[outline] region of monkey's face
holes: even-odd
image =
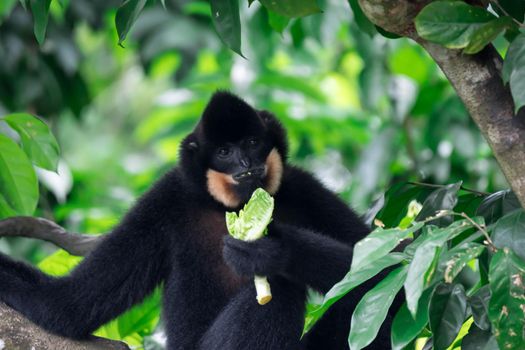
[[[249,200],[253,191],[260,187],[272,194],[276,193],[280,185],[283,169],[283,160],[286,156],[287,149],[285,131],[273,115],[265,111],[258,111],[236,96],[227,92],[216,92],[207,105],[199,122],[192,133],[183,142],[181,157],[184,168],[188,171],[199,176],[204,172],[206,181],[207,191],[214,199],[230,208],[237,208]],[[199,171],[193,172],[194,168]]]
[[[212,152],[207,175],[209,193],[228,207],[236,207],[248,201],[254,190],[261,187],[273,194],[277,191],[282,173],[282,161],[276,149],[261,135],[248,136],[234,142],[226,142],[214,147]]]

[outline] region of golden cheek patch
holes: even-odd
[[[225,206],[233,208],[238,206],[240,203],[240,201],[235,194],[233,190],[233,186],[238,183],[230,175],[210,169],[206,173],[207,179],[208,192],[218,201],[224,204]]]
[[[270,194],[274,195],[278,190],[280,186],[283,173],[283,164],[282,159],[278,151],[274,148],[270,153],[267,158],[265,163],[266,165],[266,181],[265,188]]]

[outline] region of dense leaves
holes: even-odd
[[[308,332],[332,305],[355,288],[368,280],[386,268],[399,263],[406,257],[403,254],[393,253],[376,260],[359,269],[351,271],[339,282],[332,287],[325,295],[320,305],[311,309],[307,314],[305,323],[304,332]]]
[[[454,49],[464,48],[464,52],[468,54],[474,54],[480,51],[487,45],[494,41],[503,32],[507,33],[507,37],[511,42],[505,62],[503,73],[504,82],[510,82],[511,91],[514,99],[516,112],[525,104],[525,71],[523,61],[525,59],[523,35],[518,33],[518,28],[523,26],[523,18],[525,10],[525,4],[521,1],[504,0],[506,1],[494,1],[492,5],[492,12],[483,7],[470,5],[462,1],[435,1],[430,3],[417,15],[415,23],[418,34],[423,38]],[[494,9],[499,16],[495,16]]]
[[[524,311],[525,305],[525,261],[522,260],[508,248],[498,250],[491,261],[489,274],[490,282],[491,296],[489,304],[489,312],[488,314],[494,329],[494,333],[501,349],[519,349],[525,347],[525,315]]]
[[[290,159],[314,173],[363,213],[373,198],[380,198],[370,210],[367,221],[381,227],[356,246],[351,271],[324,296],[318,296],[307,308],[305,331],[310,330],[334,303],[387,268],[398,271],[376,286],[360,304],[350,341],[357,349],[371,342],[384,319],[385,306],[397,289],[406,288],[406,301],[393,320],[392,348],[412,347],[418,338],[433,338],[435,348],[444,348],[447,343],[467,349],[496,349],[496,343],[522,346],[511,336],[521,320],[515,311],[519,294],[512,285],[523,272],[523,213],[515,196],[509,191],[488,147],[440,70],[419,46],[405,39],[385,40],[392,35],[374,26],[362,13],[358,0],[345,2],[309,1],[261,1],[257,3],[225,0],[203,1],[90,0],[28,2],[26,11],[14,0],[0,3],[0,116],[24,110],[46,118],[41,120],[26,114],[11,115],[0,122],[0,217],[34,213],[39,191],[33,166],[56,170],[58,145],[43,120],[49,121],[59,138],[70,177],[37,170],[42,181],[41,203],[35,214],[52,216],[77,231],[103,232],[112,228],[132,201],[177,159],[177,148],[184,135],[192,129],[210,93],[219,88],[235,90],[260,107],[275,112],[290,133]],[[492,42],[501,53],[510,44],[504,61],[503,80],[509,84],[518,110],[523,104],[524,35],[517,31],[525,10],[524,1],[491,1],[491,10],[462,1],[433,1],[419,15],[415,26],[423,38],[450,47],[463,49],[463,54],[475,54]],[[157,292],[142,305],[101,328],[96,334],[122,340],[138,348],[151,346],[159,311],[159,296]],[[37,263],[50,252],[33,243],[0,241],[0,248]],[[39,265],[49,273],[64,274],[80,260],[59,251]],[[57,205],[52,186],[59,187],[67,201]],[[238,59],[225,46],[240,54],[242,50],[251,60]],[[497,308],[509,307],[512,312],[495,317]],[[22,177],[8,176],[7,168],[17,168]],[[403,253],[391,253],[400,240],[405,248]],[[125,51],[114,44],[127,42]],[[65,183],[74,184],[70,194]],[[488,234],[496,247],[487,243]]]

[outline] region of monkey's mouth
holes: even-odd
[[[235,181],[240,182],[247,182],[261,179],[265,176],[266,172],[266,167],[264,166],[262,167],[252,168],[246,171],[235,174],[232,176]]]

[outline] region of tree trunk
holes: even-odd
[[[0,302],[0,350],[58,350],[129,350],[129,347],[124,343],[96,337],[88,340],[82,341],[73,340],[55,335],[49,333],[25,318],[4,304]]]
[[[440,67],[449,80],[487,141],[493,152],[508,182],[525,209],[525,108],[521,109],[519,115],[514,114],[514,105],[509,88],[503,84],[501,77],[502,58],[491,45],[475,55],[464,54],[459,50],[448,49],[440,45],[431,43],[418,36],[413,23],[415,17],[424,6],[431,2],[430,0],[358,0],[365,14],[372,22],[386,30],[412,39],[423,46]]]

